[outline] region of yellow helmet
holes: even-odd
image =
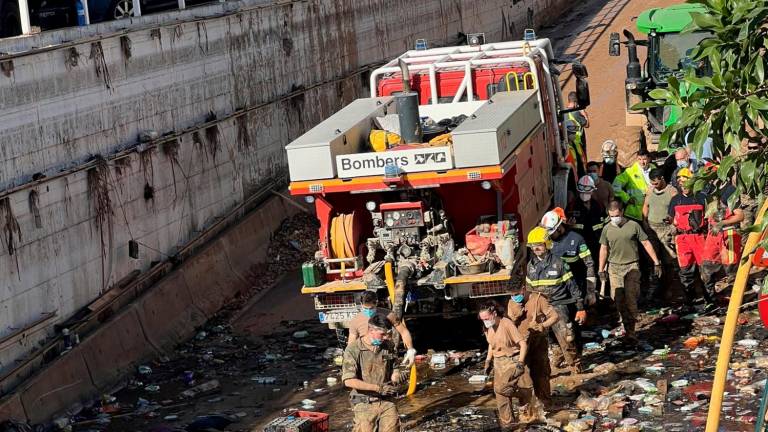
[[[544,244],[548,250],[552,245],[549,235],[546,229],[542,227],[538,226],[530,231],[527,238],[527,243],[529,247],[535,244]]]
[[[693,177],[693,175],[689,168],[685,167],[687,168],[682,168],[678,171],[677,176],[678,178],[683,177],[689,178],[689,179]]]

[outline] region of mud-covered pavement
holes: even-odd
[[[202,328],[196,337],[179,347],[172,358],[160,358],[137,369],[124,388],[73,417],[75,431],[196,431],[209,430],[260,431],[271,420],[294,408],[330,413],[331,430],[351,430],[351,418],[346,392],[339,383],[338,346],[335,335],[313,320],[276,322],[270,335],[256,336],[233,331],[234,310],[228,310]],[[554,406],[546,415],[546,424],[523,427],[519,430],[612,431],[703,430],[722,323],[716,314],[679,316],[668,310],[650,310],[643,315],[640,347],[626,348],[612,334],[610,321],[586,327],[581,332],[585,339],[584,374],[572,376],[563,371],[553,378]],[[419,387],[415,396],[400,398],[399,407],[406,431],[480,431],[497,429],[491,386],[469,384],[469,376],[480,373],[484,356],[480,324],[472,317],[461,319],[421,321],[411,324],[418,350]],[[722,427],[729,431],[752,431],[768,363],[766,332],[755,312],[746,312],[741,316],[725,400]],[[610,304],[604,301],[600,316],[611,316]],[[446,363],[434,362],[443,356]]]

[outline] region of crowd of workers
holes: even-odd
[[[483,324],[488,347],[485,363],[486,376],[493,372],[493,384],[502,430],[511,430],[520,423],[528,423],[541,419],[540,409],[550,406],[551,366],[581,374],[581,327],[600,304],[615,304],[620,324],[612,333],[630,348],[639,342],[636,329],[640,306],[674,306],[680,314],[716,310],[718,302],[717,282],[733,274],[741,256],[741,229],[749,225],[755,201],[735,195],[735,187],[730,184],[719,190],[693,191],[692,179],[698,170],[717,170],[714,162],[697,160],[685,147],[674,152],[674,164],[656,168],[649,153],[641,149],[631,167],[620,167],[615,142],[608,140],[601,147],[602,161],[586,161],[583,153],[574,152],[582,174],[566,209],[554,208],[543,216],[540,225],[527,232],[528,259],[524,284],[514,289],[506,305],[491,301],[481,307],[478,316]],[[376,294],[365,293],[362,313],[354,320],[344,357],[342,381],[351,389],[356,431],[399,431],[399,418],[393,398],[404,375],[397,367],[393,338],[402,340],[408,351],[401,366],[410,367],[416,358],[410,335],[404,324],[390,310],[378,308]],[[585,113],[574,112],[570,123],[582,126],[589,121]],[[571,141],[583,142],[583,127],[569,130]],[[519,400],[519,417],[513,408],[512,398]],[[556,355],[550,359],[550,338]]]

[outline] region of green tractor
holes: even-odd
[[[696,4],[681,4],[662,8],[654,8],[644,11],[636,20],[637,30],[647,36],[647,40],[639,40],[628,30],[623,31],[626,40],[622,42],[618,33],[610,34],[609,55],[620,56],[620,45],[625,45],[628,52],[627,76],[625,82],[626,104],[626,125],[640,128],[636,136],[638,147],[652,151],[658,148],[659,137],[665,128],[678,120],[681,111],[668,108],[654,108],[642,110],[631,110],[635,104],[649,100],[649,92],[656,88],[663,88],[667,86],[667,79],[672,75],[681,76],[687,68],[693,67],[699,76],[711,75],[708,64],[694,62],[690,57],[693,50],[701,40],[708,36],[709,32],[682,32],[692,21],[691,12],[707,12],[703,5]],[[646,47],[647,59],[641,64],[637,51],[638,46]]]

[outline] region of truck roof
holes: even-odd
[[[697,4],[680,4],[662,8],[653,8],[646,10],[639,15],[636,23],[638,31],[645,34],[655,31],[658,33],[669,33],[680,32],[692,22],[691,12],[695,12],[706,13],[707,9],[703,5]]]

